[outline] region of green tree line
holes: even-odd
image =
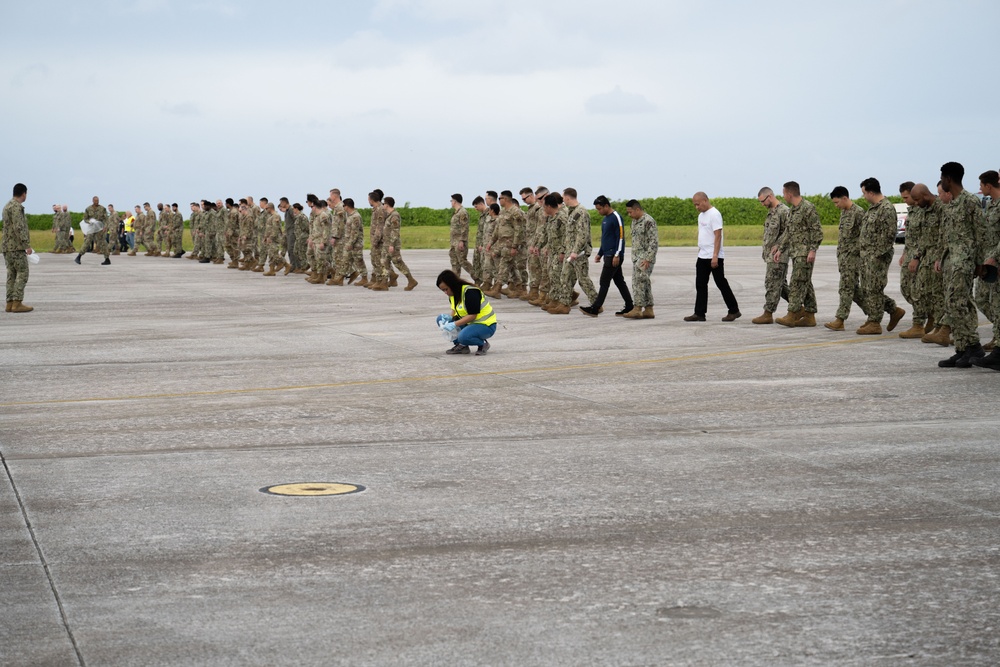
[[[695,225],[698,214],[691,200],[674,197],[659,197],[639,200],[643,207],[660,225],[674,226]],[[755,198],[716,198],[711,203],[721,212],[725,225],[751,226],[763,224],[767,212]],[[452,208],[440,209],[404,205],[398,208],[403,226],[449,226],[453,212]],[[836,226],[839,221],[839,211],[827,195],[812,195],[804,197],[815,205],[824,226]],[[53,214],[28,214],[27,218],[30,229],[39,230],[51,229]],[[478,224],[479,213],[469,205],[467,209],[472,224]],[[611,204],[625,218],[625,201],[616,201]],[[70,212],[74,227],[78,229],[83,213]],[[359,209],[366,227],[370,221],[371,209]],[[593,225],[599,224],[601,216],[591,208],[590,213]],[[857,199],[858,204],[867,210],[868,204],[864,199]],[[898,203],[902,200],[897,196],[889,196],[890,201]]]

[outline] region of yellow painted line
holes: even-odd
[[[364,491],[365,487],[359,485],[340,483],[314,482],[312,483],[293,483],[277,485],[261,488],[261,492],[273,495],[292,496],[320,496],[343,495]]]
[[[215,396],[294,391],[394,384],[418,383],[481,377],[501,377],[526,374],[551,373],[622,366],[647,365],[721,358],[746,355],[813,349],[835,346],[866,343],[896,337],[896,335],[884,336],[742,350],[734,350],[683,356],[625,361],[613,361],[559,366],[477,372],[442,375],[363,380],[307,385],[296,385],[172,393],[137,395],[114,397],[92,397],[38,401],[0,403],[0,407],[36,406],[98,402],[112,402],[156,400],[205,396]]]

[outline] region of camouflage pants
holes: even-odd
[[[117,232],[117,224],[115,228],[107,232],[107,240],[109,251],[109,253],[120,252],[121,247],[120,244],[120,238]]]
[[[998,316],[1000,313],[1000,291],[998,288],[999,283],[988,283],[977,277],[975,284],[975,303],[978,308],[993,325],[993,338],[995,339],[1000,329],[1000,322]]]
[[[598,293],[589,275],[589,254],[579,255],[575,260],[566,262],[566,270],[567,276],[565,280],[570,297],[577,281],[585,293],[592,303],[597,299]]]
[[[978,316],[973,300],[973,265],[966,263],[955,264],[946,260],[943,269],[944,281],[946,317],[950,324],[955,341],[956,351],[964,351],[968,346],[977,344],[979,340],[977,328],[978,324]]]
[[[847,320],[850,314],[852,303],[862,307],[862,296],[859,284],[860,258],[856,256],[846,258],[838,257],[838,265],[840,278],[839,283],[839,302],[836,317],[842,320]]]
[[[896,303],[884,294],[888,279],[888,273],[892,260],[892,251],[881,256],[873,256],[863,255],[861,259],[859,282],[862,298],[861,304],[869,322],[881,322],[884,313],[896,311]]]
[[[571,294],[572,290],[567,290],[564,274],[566,271],[566,264],[559,259],[559,254],[549,256],[549,290],[547,293],[550,299],[565,305],[570,305],[571,301]]]
[[[474,278],[478,278],[478,273],[475,272],[474,267],[468,260],[468,246],[463,250],[459,250],[456,245],[452,245],[449,251],[449,255],[452,271],[461,278],[461,270],[464,269]]]
[[[102,254],[107,258],[109,254],[105,232],[103,230],[94,234],[87,235],[80,253],[85,254],[93,250]]]
[[[160,252],[166,254],[169,250],[171,246],[172,237],[172,230],[162,225],[158,233],[159,239],[159,248]]]
[[[56,234],[54,252],[63,252],[69,250],[75,250],[69,240],[69,229],[57,229]]]
[[[238,243],[238,230],[231,229],[227,229],[224,240],[225,251],[229,254],[231,261],[236,261],[239,256]]]
[[[765,284],[765,304],[764,309],[771,313],[777,312],[780,299],[784,298],[787,301],[789,297],[789,290],[787,281],[788,267],[787,262],[780,262],[766,261]]]
[[[543,291],[543,286],[547,289],[547,266],[542,257],[534,255],[529,255],[527,264],[529,275],[529,289]]]
[[[355,248],[349,248],[346,252],[348,258],[345,271],[347,275],[356,272],[362,278],[367,278],[368,274],[368,270],[364,260],[363,247],[357,247]]]
[[[399,248],[395,248],[392,253],[386,253],[386,267],[390,270],[394,265],[404,276],[411,277],[413,276],[401,256],[401,252]]]
[[[511,248],[499,246],[492,249],[493,255],[493,261],[496,267],[495,274],[496,281],[502,284],[513,285],[519,285],[516,265],[517,257],[511,255]]]
[[[26,253],[23,251],[17,251],[5,252],[4,257],[7,269],[6,294],[6,302],[23,301],[24,295],[24,291],[29,275],[29,266]]]
[[[296,255],[299,260],[299,268],[306,269],[311,268],[311,250],[308,246],[308,237],[300,235],[296,237]]]
[[[527,249],[524,245],[517,248],[518,252],[515,263],[518,279],[518,283],[521,285],[528,285],[530,281],[530,278],[528,270],[528,256]]]
[[[307,257],[313,272],[323,275],[327,274],[330,268],[329,263],[329,247],[325,246],[321,249],[320,247],[320,239],[314,236],[311,247],[307,250]]]
[[[496,279],[495,270],[495,264],[491,255],[484,250],[480,254],[479,258],[480,260],[477,272],[481,282],[485,284],[492,284]],[[476,268],[474,263],[474,269]]]
[[[791,278],[789,283],[788,308],[790,312],[797,312],[803,309],[810,313],[818,312],[814,288],[811,279],[814,265],[804,256],[792,258],[792,265]]]
[[[919,302],[916,279],[916,274],[910,272],[908,262],[905,260],[900,270],[900,291],[903,297],[913,308],[913,319],[915,324],[922,324],[925,318]]]
[[[177,255],[183,252],[183,242],[184,228],[182,222],[179,227],[175,227],[172,231],[170,238],[170,247],[172,254]]]
[[[651,275],[654,265],[652,262],[647,270],[642,270],[639,265],[639,261],[633,260],[632,279],[632,297],[634,306],[639,307],[650,307],[654,306],[651,287]]]
[[[920,313],[926,318],[933,317],[938,324],[942,323],[945,316],[944,291],[942,275],[934,271],[933,262],[929,261],[919,262],[916,278],[916,286],[917,302],[914,306],[914,314]]]
[[[370,260],[372,268],[371,271],[373,277],[376,281],[381,280],[388,280],[389,268],[386,264],[386,250],[384,245],[380,242],[376,242],[371,245],[370,250]]]

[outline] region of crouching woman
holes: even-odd
[[[497,317],[491,305],[481,289],[470,283],[464,281],[451,270],[444,270],[438,277],[436,283],[439,289],[449,297],[453,320],[459,331],[454,347],[445,353],[450,354],[470,354],[470,346],[477,346],[477,357],[486,354],[491,347],[487,340],[493,336],[496,330]]]

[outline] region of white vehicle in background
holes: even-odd
[[[896,243],[905,243],[906,227],[908,215],[908,206],[904,203],[896,203],[894,206],[897,218],[897,230],[895,240]]]

